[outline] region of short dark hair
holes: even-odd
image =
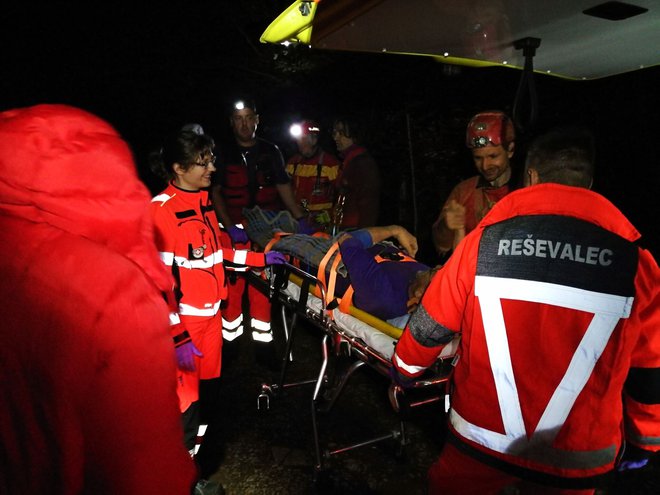
[[[533,141],[528,151],[525,165],[525,169],[534,169],[538,173],[539,181],[543,183],[552,182],[572,186],[590,188],[594,173],[594,159],[595,153],[594,136],[588,129],[580,127],[565,127],[554,129],[540,136]]]
[[[352,140],[356,143],[362,143],[364,136],[362,126],[358,118],[352,115],[341,115],[336,117],[333,121],[333,126],[334,128],[337,124],[341,124],[344,130],[344,135]]]
[[[214,149],[215,145],[213,138],[207,134],[200,134],[194,131],[186,130],[180,130],[167,137],[163,146],[157,151],[150,154],[149,159],[150,167],[153,172],[160,177],[166,180],[172,179],[175,175],[173,167],[175,163],[180,164],[186,171],[197,160],[200,154]]]

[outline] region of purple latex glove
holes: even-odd
[[[306,217],[303,217],[298,220],[298,225],[297,234],[303,234],[310,235],[314,233],[319,230],[319,226],[317,225]]]
[[[617,467],[617,471],[621,472],[644,468],[648,464],[649,460],[647,457],[647,459],[643,459],[632,461],[634,460],[622,461]]]
[[[278,265],[283,264],[287,262],[287,258],[283,253],[276,251],[270,251],[265,254],[265,261],[267,265]]]
[[[244,243],[248,242],[249,238],[245,230],[235,225],[226,230],[234,243]]]
[[[178,366],[180,370],[192,372],[196,370],[194,355],[195,356],[202,358],[203,354],[197,348],[192,341],[188,341],[180,346],[175,348],[175,353]]]
[[[621,460],[617,466],[617,471],[622,472],[633,470],[640,469],[646,466],[652,453],[634,445],[627,443]]]

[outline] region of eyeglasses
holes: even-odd
[[[216,161],[216,156],[211,153],[207,155],[204,156],[209,157],[204,161],[199,161],[193,162],[193,165],[201,167],[207,168],[211,165],[214,165]],[[203,157],[202,160],[204,160]]]

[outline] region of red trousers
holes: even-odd
[[[267,296],[262,293],[251,284],[247,284],[244,272],[238,272],[235,276],[226,271],[226,275],[228,279],[228,293],[226,305],[223,309],[223,316],[226,321],[233,322],[242,315],[243,311],[242,303],[244,294],[246,290],[246,284],[251,317],[262,322],[271,322],[271,304]],[[252,245],[249,240],[247,243],[234,243],[235,250],[252,249]],[[223,243],[227,242],[227,245],[231,245],[231,240],[223,229]]]
[[[199,399],[199,380],[219,377],[221,373],[222,321],[220,311],[212,318],[181,315],[181,320],[184,326],[189,333],[194,344],[203,355],[203,357],[195,357],[196,370],[192,372],[177,371],[177,389],[181,413],[186,411],[191,404]]]
[[[246,279],[244,274],[237,274],[235,282],[228,281],[228,290],[227,305],[223,310],[223,317],[228,321],[234,321],[243,313],[242,303],[243,295],[247,287],[248,297],[250,308],[250,316],[255,319],[265,322],[271,322],[271,303],[267,296],[252,285],[247,283]]]
[[[429,495],[498,495],[504,488],[515,485],[519,490],[519,495],[590,495],[595,493],[595,489],[565,489],[555,488],[528,482],[487,465],[462,452],[450,443],[446,443],[438,459],[429,469]]]

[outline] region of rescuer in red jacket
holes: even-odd
[[[522,493],[593,493],[601,478],[610,471],[644,465],[644,459],[660,448],[660,293],[660,271],[651,253],[637,246],[640,234],[611,202],[590,190],[593,168],[590,136],[576,130],[559,130],[541,137],[530,147],[525,170],[526,187],[501,199],[473,232],[468,235],[432,281],[397,345],[393,361],[400,383],[423,372],[457,331],[462,334],[450,391],[449,440],[429,473],[431,494],[493,494],[510,484],[526,479]]]
[[[0,494],[138,494],[161,493],[189,495],[195,480],[195,467],[182,443],[181,420],[175,388],[175,356],[168,330],[168,307],[162,293],[171,292],[173,281],[158,257],[149,210],[149,193],[138,177],[129,147],[109,124],[82,110],[62,105],[42,105],[0,113],[0,251],[3,262],[0,280],[0,446]]]
[[[160,171],[162,176],[170,178],[170,183],[164,191],[152,199],[151,210],[156,232],[156,242],[162,261],[171,271],[176,283],[177,308],[170,315],[171,330],[179,366],[178,389],[186,436],[186,445],[193,455],[200,420],[198,415],[199,381],[219,378],[221,371],[222,327],[220,305],[227,296],[227,286],[223,263],[245,266],[263,267],[268,264],[283,263],[284,257],[281,253],[267,254],[235,249],[223,245],[218,222],[207,189],[211,183],[211,176],[215,170],[214,141],[200,129],[179,131],[167,141],[160,151],[152,156],[152,168]]]
[[[212,189],[213,203],[218,217],[235,247],[241,249],[253,249],[244,228],[243,209],[257,206],[266,210],[280,210],[284,207],[298,220],[303,220],[307,213],[295,201],[289,178],[286,173],[283,157],[277,145],[255,136],[260,117],[252,100],[239,100],[232,105],[230,124],[234,139],[230,145],[223,149]],[[223,338],[228,341],[233,341],[243,334],[243,295],[246,290],[246,281],[244,274],[234,273],[229,281],[227,305],[223,310]],[[271,304],[267,297],[255,287],[247,283],[247,291],[251,319],[250,323],[252,339],[258,343],[269,344],[273,339],[271,324]]]

